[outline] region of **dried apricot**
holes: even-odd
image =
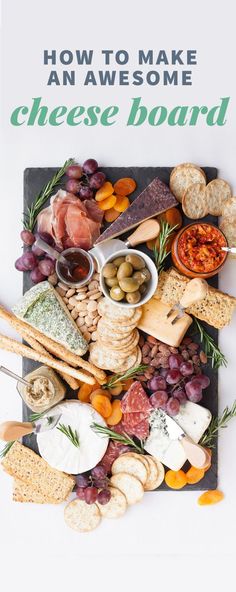
[[[156,244],[156,240],[158,239],[154,238],[156,239],[150,239],[149,242],[148,240],[146,244],[148,249],[153,250]]]
[[[204,469],[197,468],[193,466],[191,466],[189,470],[186,472],[187,482],[189,484],[193,484],[197,483],[204,477],[205,473]]]
[[[111,195],[112,195],[113,191],[114,191],[113,186],[109,181],[106,181],[102,186],[96,193],[95,196],[95,200],[99,202],[102,201]]]
[[[136,182],[131,178],[120,178],[114,185],[114,189],[115,193],[121,196],[126,196],[132,193],[136,188]]]
[[[113,208],[116,203],[117,197],[113,194],[99,202],[98,203],[99,208],[102,210],[108,210],[112,208]]]
[[[223,500],[224,498],[224,493],[218,490],[211,490],[203,493],[198,499],[198,504],[201,505],[210,505],[215,504]]]
[[[117,198],[116,201],[114,208],[115,210],[119,212],[123,212],[129,207],[130,203],[130,202],[128,198],[129,197],[117,195],[116,198]]]
[[[122,417],[121,403],[119,399],[118,400],[114,400],[111,405],[112,406],[112,410],[111,414],[107,419],[107,421],[108,425],[112,425],[110,426],[116,425],[121,421]]]
[[[165,212],[164,212],[158,216],[158,220],[161,221],[161,220],[164,221],[168,222],[171,226],[177,226],[176,230],[182,226],[182,219],[181,212],[176,208],[170,208],[170,209]]]
[[[125,391],[127,391],[132,385],[134,381],[132,378],[127,378],[126,380],[122,381],[123,389]]]
[[[168,486],[173,489],[180,489],[184,487],[187,483],[187,479],[186,475],[183,470],[174,471],[172,470],[168,470],[165,475],[165,481]]]
[[[82,402],[89,402],[91,391],[92,393],[93,386],[86,383],[85,383],[79,388],[78,393],[78,399]]]
[[[92,404],[93,408],[104,418],[106,419],[107,418],[111,415],[112,411],[112,406],[110,401],[108,397],[104,395],[98,394],[97,395],[93,397]]]
[[[93,399],[98,395],[102,396],[106,396],[110,401],[112,397],[108,389],[107,389],[98,388],[91,392],[90,397],[90,401],[92,404]]]
[[[110,223],[114,221],[119,215],[119,212],[117,211],[113,208],[110,209],[105,211],[105,218],[106,222]]]
[[[120,395],[123,389],[123,387],[121,383],[117,382],[114,386],[115,387],[110,387],[109,390],[112,396],[116,396]]]

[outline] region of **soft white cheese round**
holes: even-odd
[[[77,432],[80,444],[78,448],[69,440],[67,436],[57,429],[57,426],[51,430],[37,434],[37,440],[40,454],[51,467],[63,471],[67,473],[76,474],[85,472],[96,466],[103,456],[107,448],[109,439],[105,436],[97,434],[90,427],[94,422],[106,427],[104,419],[95,411],[91,405],[74,400],[70,400],[62,403],[53,408],[53,414],[62,414],[58,425],[63,424],[70,427]]]

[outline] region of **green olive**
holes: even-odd
[[[107,263],[104,267],[102,273],[104,278],[112,278],[116,276],[117,272],[117,267],[112,263]]]
[[[139,285],[142,285],[146,280],[145,274],[143,272],[144,270],[140,271],[135,271],[132,277],[136,279],[139,283]]]
[[[125,259],[126,259],[126,261],[132,265],[135,270],[140,270],[144,268],[145,268],[145,262],[142,257],[139,256],[134,254],[128,254]]]
[[[123,262],[119,267],[118,269],[117,276],[118,280],[120,280],[124,278],[129,277],[131,276],[133,272],[133,268],[131,264],[127,262]]]
[[[147,267],[145,267],[141,272],[145,278],[145,281],[149,281],[151,278],[151,274]]]
[[[118,285],[118,281],[117,276],[116,277],[108,278],[105,279],[105,282],[108,287],[110,287],[110,288]]]
[[[147,287],[146,283],[143,283],[143,284],[139,286],[139,290],[142,296],[146,293],[147,289]]]
[[[121,286],[115,286],[111,288],[110,292],[110,296],[113,300],[117,301],[121,301],[125,296],[125,295],[124,291],[119,287]]]
[[[121,256],[119,257],[118,257],[113,260],[113,264],[117,266],[118,267],[123,263],[125,262],[125,256]]]
[[[121,288],[124,292],[134,292],[138,290],[139,286],[139,284],[137,280],[131,277],[127,277],[125,278],[121,278],[123,279],[119,280],[119,284]]]
[[[127,293],[126,295],[126,299],[129,304],[135,304],[139,302],[141,298],[141,294],[139,290],[136,291],[131,293]]]

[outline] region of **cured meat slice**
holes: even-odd
[[[133,428],[133,435],[137,437],[137,438],[141,440],[145,440],[148,436],[149,434],[149,423],[147,419],[145,419],[142,421]]]
[[[168,186],[157,177],[142,191],[142,192],[122,214],[104,231],[96,242],[97,244],[109,239],[114,238],[127,231],[133,228],[143,221],[153,217],[177,205],[178,203]]]
[[[131,429],[145,419],[147,419],[147,413],[145,412],[134,412],[130,413],[124,413],[123,419],[123,423],[125,427],[126,426],[130,429]]]
[[[42,211],[37,218],[39,232],[48,232],[54,239],[57,246],[61,249],[72,247],[79,247],[87,250],[91,248],[99,236],[103,213],[97,205],[95,200],[87,200],[83,202],[76,196],[60,189],[51,199],[50,206]]]
[[[147,395],[143,388],[141,383],[139,381],[135,381],[131,386],[121,401],[121,409],[123,413],[134,413],[139,412],[148,413],[152,408]]]
[[[104,211],[100,209],[95,200],[91,199],[92,200],[85,200],[83,203],[86,209],[87,213],[87,214],[94,222],[98,222],[101,223],[103,219],[104,213]]]
[[[130,451],[131,449],[130,447],[122,444],[122,443],[110,441],[110,442],[106,451],[105,454],[101,460],[99,464],[102,464],[108,473],[110,472],[112,464],[120,455]]]

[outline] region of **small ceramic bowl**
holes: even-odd
[[[158,273],[156,267],[154,263],[150,257],[144,253],[138,250],[129,248],[130,249],[125,249],[119,250],[114,254],[110,255],[106,260],[100,271],[100,283],[101,289],[105,297],[109,299],[113,304],[120,307],[131,308],[135,308],[140,306],[146,303],[153,295],[156,290],[158,282]],[[109,294],[109,290],[107,286],[103,277],[103,269],[106,264],[111,262],[118,257],[127,255],[132,254],[140,256],[144,259],[147,268],[151,274],[151,278],[148,283],[147,291],[143,296],[138,303],[134,304],[130,304],[124,301],[116,301],[111,298]]]

